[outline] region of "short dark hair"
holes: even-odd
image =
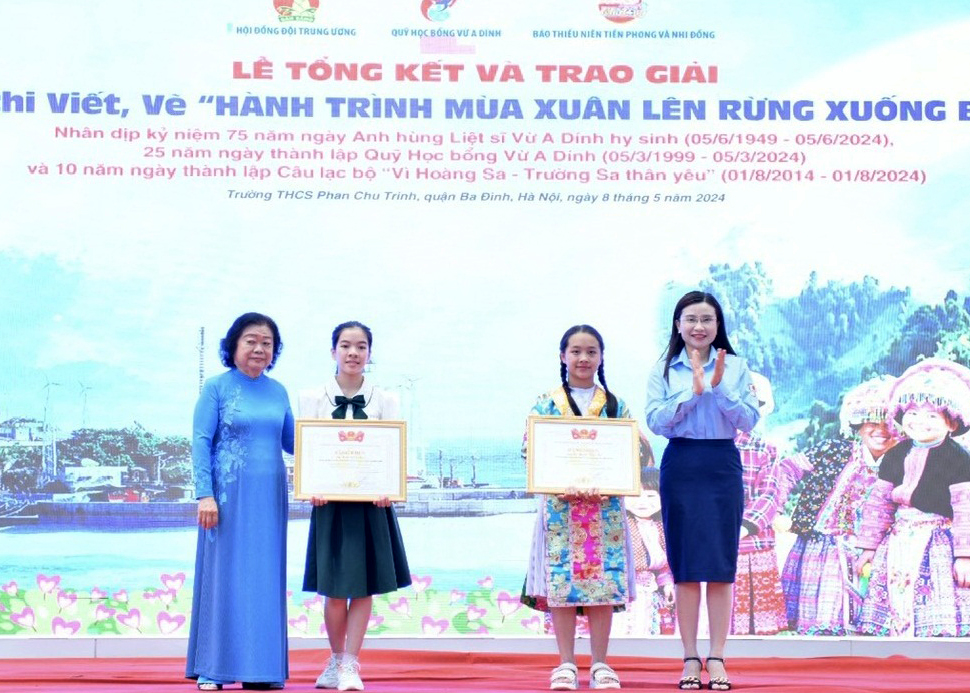
[[[254,312],[249,312],[239,316],[232,324],[220,344],[220,355],[223,365],[231,369],[237,368],[234,362],[234,356],[239,339],[246,328],[256,325],[269,327],[273,335],[273,356],[266,370],[272,370],[281,352],[283,345],[277,325],[273,319],[265,315]]]

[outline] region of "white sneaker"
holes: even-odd
[[[345,655],[340,664],[338,670],[338,679],[337,690],[344,691],[352,690],[359,691],[365,689],[359,673],[360,669],[359,661],[355,658],[351,659]]]
[[[337,657],[331,656],[329,659],[325,668],[316,681],[315,688],[336,689],[339,683],[338,676],[338,664]]]

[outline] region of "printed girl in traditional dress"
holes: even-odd
[[[581,609],[588,617],[592,657],[590,688],[620,688],[618,676],[606,661],[613,611],[623,609],[635,596],[632,550],[622,498],[575,490],[559,496],[540,495],[530,560],[522,598],[523,603],[537,610],[551,611],[560,662],[550,676],[550,688],[554,690],[576,690],[579,683],[574,651],[577,614]],[[562,385],[539,398],[532,411],[534,415],[627,418],[629,412],[624,402],[611,393],[606,385],[603,362],[604,343],[599,333],[589,325],[577,325],[567,330],[560,341],[560,369]],[[597,386],[594,379],[598,376],[601,386]]]
[[[641,467],[641,493],[638,497],[627,499],[627,523],[631,538],[637,590],[637,599],[632,602],[623,616],[625,624],[624,633],[629,636],[670,635],[675,634],[674,601],[674,582],[667,563],[666,542],[663,532],[659,492],[659,470],[654,467]]]
[[[970,635],[970,454],[951,437],[966,433],[970,427],[970,370],[953,362],[932,358],[910,367],[902,374],[890,394],[890,413],[893,424],[908,438],[885,455],[879,468],[879,477],[865,505],[858,543],[863,550],[855,565],[861,576],[871,563],[869,589],[862,606],[859,628],[865,634],[964,637]]]
[[[877,479],[879,464],[883,457],[898,441],[888,423],[888,396],[895,379],[889,376],[881,376],[865,382],[846,393],[840,411],[840,429],[843,439],[825,441],[791,458],[792,466],[805,472],[798,501],[792,512],[791,532],[797,537],[787,557],[782,576],[789,628],[801,634],[822,635],[844,635],[854,632],[861,600],[853,578],[853,565],[859,553],[856,544],[863,506]]]
[[[791,480],[796,474],[783,470],[788,462],[779,459],[775,446],[769,443],[758,432],[738,432],[735,442],[741,457],[745,499],[740,537],[738,564],[733,596],[731,635],[769,635],[787,629],[784,598],[781,586],[773,521],[784,504],[791,488]],[[775,409],[770,382],[760,374],[752,372],[751,377],[755,387],[761,416],[757,428],[762,429],[767,416]]]
[[[411,584],[411,578],[396,514],[386,498],[371,502],[330,502],[314,496],[303,589],[326,596],[324,615],[331,656],[315,687],[345,690],[363,690],[358,658],[371,613],[373,595],[391,592]],[[335,327],[332,336],[332,356],[337,366],[336,377],[327,381],[323,388],[300,393],[299,409],[301,418],[338,419],[398,419],[397,397],[365,380],[364,369],[369,361],[372,344],[372,330],[358,322],[347,322]]]

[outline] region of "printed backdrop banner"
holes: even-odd
[[[50,2],[9,4],[0,11],[0,201],[0,310],[7,344],[0,376],[0,634],[9,635],[186,635],[196,530],[189,444],[192,411],[202,380],[222,372],[217,343],[237,314],[255,309],[277,319],[285,346],[273,375],[295,395],[333,375],[329,333],[340,321],[361,320],[375,331],[368,378],[397,393],[408,428],[408,502],[398,508],[415,584],[376,600],[370,634],[519,636],[549,631],[542,617],[519,602],[536,505],[526,494],[521,432],[535,396],[559,384],[558,339],[569,325],[590,322],[604,335],[607,381],[642,422],[647,375],[667,343],[673,304],[687,290],[700,287],[719,296],[734,346],[756,373],[767,415],[758,431],[740,438],[748,491],[733,627],[734,633],[970,637],[968,531],[959,520],[970,498],[961,427],[923,462],[945,469],[951,485],[935,487],[914,471],[903,400],[960,423],[970,353],[968,189],[970,13],[964,1],[794,2],[413,0],[365,5],[314,0],[143,4]],[[646,470],[641,497],[628,503],[640,597],[615,626],[619,635],[676,633],[652,471]],[[289,621],[293,636],[322,633],[322,599],[300,591],[310,508],[291,502],[288,551]],[[642,445],[644,467],[659,459],[664,441],[647,434]],[[944,362],[930,378],[903,374],[932,357]]]

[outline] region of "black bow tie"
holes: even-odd
[[[363,395],[358,394],[351,398],[341,395],[335,396],[335,402],[337,406],[332,413],[333,419],[344,419],[348,405],[353,407],[353,419],[367,419],[368,417],[364,410],[366,401]]]

